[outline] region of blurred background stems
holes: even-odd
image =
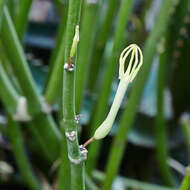
[[[168,164],[167,165],[168,155],[168,144],[167,131],[167,127],[166,122],[164,116],[165,115],[164,110],[164,93],[166,86],[166,78],[167,56],[166,50],[168,46],[165,46],[165,42],[168,38],[168,32],[166,31],[164,36],[163,39],[161,39],[159,43],[164,43],[159,45],[163,46],[162,47],[164,52],[160,52],[159,63],[158,71],[157,88],[157,114],[155,120],[155,130],[156,150],[156,155],[158,163],[158,167],[161,175],[165,184],[169,186],[173,186],[174,185],[174,181]]]
[[[22,47],[20,43],[13,24],[9,15],[8,9],[4,6],[3,15],[3,20],[2,24],[1,37],[2,41],[10,60],[11,65],[16,75],[19,82],[21,88],[24,94],[24,96],[26,96],[29,107],[29,112],[33,117],[33,118],[36,122],[40,121],[41,124],[43,120],[44,121],[46,125],[38,125],[36,126],[40,132],[40,134],[48,140],[51,144],[50,148],[53,147],[52,151],[56,157],[59,151],[59,145],[61,138],[61,134],[57,128],[50,115],[43,114],[41,111],[41,98],[35,85],[27,63],[26,60]],[[39,116],[40,113],[41,119]]]
[[[112,24],[113,26],[113,21],[116,14],[116,10],[118,9],[120,2],[121,1],[115,0],[110,0],[106,3],[108,3],[108,6],[106,12],[105,18],[102,23],[99,30],[97,31],[97,35],[95,40],[96,42],[96,44],[93,52],[94,52],[92,56],[92,62],[90,65],[89,78],[88,83],[88,87],[91,92],[94,92],[96,86],[97,80],[97,76],[99,76],[99,73],[100,67],[102,63],[102,58],[103,56],[106,43],[110,35]]]
[[[184,113],[181,118],[180,122],[182,129],[186,142],[188,152],[189,156],[189,161],[190,159],[190,115],[188,113]]]
[[[89,129],[90,137],[94,134],[95,129],[100,125],[104,118],[107,110],[107,106],[109,98],[112,82],[115,75],[116,71],[118,71],[119,65],[119,54],[123,46],[123,37],[126,30],[126,24],[128,23],[131,12],[132,6],[132,0],[123,0],[120,6],[119,14],[118,19],[117,25],[114,38],[114,43],[113,48],[106,67],[105,72],[103,83],[101,87],[100,95],[99,95],[95,109],[95,114],[92,114],[92,121],[91,125]],[[91,144],[90,143],[89,149],[87,167],[87,171],[90,175],[91,172],[94,168],[96,164],[98,156],[99,156],[100,146],[102,141],[96,141]]]
[[[68,3],[67,1],[62,5],[62,10],[61,14],[60,25],[57,32],[55,46],[52,53],[50,58],[48,75],[47,75],[44,93],[45,93],[45,98],[48,103],[52,105],[55,103],[59,90],[60,88],[61,90],[61,84],[62,68],[64,61],[64,47],[65,43],[64,39],[65,33],[65,28],[67,19],[68,9]]]
[[[18,36],[21,42],[23,42],[24,35],[27,27],[28,21],[29,13],[33,0],[20,0],[19,3],[19,4],[15,20],[14,19],[15,26],[17,33]]]
[[[23,49],[22,48],[20,43],[12,21],[7,8],[5,6],[3,12],[4,17],[3,18],[1,34],[3,45],[5,47],[14,71],[17,76],[19,82],[24,93],[28,100],[30,109],[30,114],[33,115],[39,113],[41,109],[40,100],[40,96],[35,86],[34,81],[31,74],[27,64]]]
[[[30,126],[27,129],[31,134],[37,142],[39,145],[39,147],[48,161],[55,161],[58,155],[57,149],[53,143],[49,141],[49,135],[44,136],[43,134],[43,130],[47,129],[48,131],[48,124],[46,121],[44,122],[43,116],[42,118],[36,119],[34,121],[28,122],[26,123]],[[4,105],[7,109],[7,112],[13,117],[14,114],[16,113],[17,105],[19,101],[20,96],[15,89],[12,84],[1,62],[0,65],[0,85],[1,87],[0,96]],[[35,126],[37,125],[38,127]]]
[[[177,188],[173,188],[165,187],[158,185],[150,184],[152,183],[141,182],[137,180],[127,178],[118,176],[118,177],[115,179],[119,181],[120,180],[122,181],[126,188],[132,189],[149,190],[177,190]],[[94,170],[92,173],[92,177],[95,181],[100,183],[104,181],[105,177],[105,173],[101,172],[97,170]]]
[[[9,9],[9,12],[12,19],[16,18],[16,12],[18,11],[16,11],[18,7],[19,1],[21,0],[7,0],[6,4],[8,9]]]
[[[142,20],[143,28],[145,28],[145,23],[147,14],[150,9],[150,8],[152,4],[153,0],[147,0],[145,5],[143,9],[142,16],[143,19]]]
[[[19,97],[17,93],[13,87],[12,86],[11,82],[10,82],[6,72],[5,71],[1,62],[0,63],[0,85],[1,87],[0,96],[4,104],[5,106],[6,104],[9,113],[14,114],[15,114],[18,102],[18,99]]]
[[[92,55],[94,51],[94,43],[95,35],[97,30],[98,22],[99,8],[103,1],[99,0],[95,1],[96,2],[92,2],[89,0],[84,0],[85,3],[83,7],[83,14],[81,24],[81,32],[80,39],[86,39],[81,41],[79,44],[79,48],[78,59],[76,67],[76,113],[79,113],[83,102],[84,94],[85,86],[86,88],[87,79],[89,76],[89,70],[90,62]]]
[[[40,186],[41,186],[38,180],[33,171],[29,161],[26,155],[26,154],[22,137],[20,129],[20,127],[18,124],[18,123],[11,119],[11,116],[8,116],[8,129],[9,137],[11,142],[13,154],[19,170],[22,176],[25,181],[25,183],[29,186],[31,190],[42,190]]]
[[[71,55],[71,49],[73,42],[73,40],[75,33],[76,26],[79,25],[80,16],[81,12],[81,8],[82,0],[74,1],[76,0],[70,0],[69,2],[67,22],[66,26],[65,41],[65,45],[64,64],[67,64],[69,68],[74,66],[74,69],[70,71],[65,68],[63,72],[64,72],[63,77],[63,86],[62,103],[63,109],[61,127],[64,128],[62,131],[66,138],[68,150],[68,155],[70,162],[71,185],[71,189],[81,190],[85,190],[85,178],[84,163],[84,159],[79,147],[78,140],[78,125],[75,119],[75,76],[76,64],[73,63],[77,61],[76,60],[76,53],[73,55]],[[63,179],[67,176],[63,175],[59,176],[59,180],[62,180],[66,182],[67,181]],[[65,162],[62,157],[61,162],[61,167],[64,167]],[[74,134],[74,138],[72,140],[70,134]],[[59,187],[59,189],[64,189],[64,185],[63,187]],[[69,56],[75,56],[74,58]],[[61,171],[60,174],[64,174]],[[58,184],[62,184],[59,181]],[[64,151],[66,150],[61,150]]]
[[[190,166],[188,166],[187,169],[186,175],[185,176],[180,187],[180,190],[189,190],[190,188]]]
[[[3,12],[3,8],[6,1],[7,0],[1,0],[0,3],[0,31],[1,29],[1,25]]]
[[[174,8],[175,2],[172,0],[166,0],[162,2],[161,9],[152,32],[151,32],[150,36],[147,40],[144,49],[144,63],[135,80],[131,91],[130,96],[127,102],[127,105],[123,114],[121,118],[120,125],[118,126],[118,130],[114,139],[114,141],[111,147],[109,156],[106,168],[106,177],[103,186],[102,190],[110,189],[114,179],[117,174],[126,145],[128,133],[134,120],[140,100],[143,90],[145,84],[149,73],[154,56],[156,51],[156,47],[159,40],[161,38],[167,27],[172,14],[171,10],[175,9]]]
[[[87,174],[85,180],[86,185],[86,189],[89,190],[100,190],[98,186],[95,184],[91,178],[91,176],[90,178]]]

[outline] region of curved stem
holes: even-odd
[[[38,116],[40,117],[35,117],[35,119],[30,123],[29,124],[29,130],[34,137],[35,141],[36,140],[45,156],[46,156],[48,160],[52,161],[56,159],[59,151],[53,142],[52,131],[48,129],[52,127],[50,126],[55,124],[53,122],[48,116],[42,115]],[[11,116],[15,114],[19,100],[20,95],[16,91],[8,77],[6,72],[3,67],[1,63],[0,64],[0,84],[1,88],[0,93],[0,97],[4,105]],[[40,135],[43,134],[43,130],[46,130],[46,135]],[[48,139],[52,138],[51,139],[51,140]]]
[[[3,14],[3,18],[1,36],[2,41],[7,53],[9,56],[10,62],[18,80],[21,88],[27,100],[29,107],[29,113],[33,116],[34,120],[45,122],[46,124],[45,126],[41,125],[37,126],[41,134],[42,135],[48,139],[47,142],[53,144],[49,147],[53,147],[52,152],[52,154],[56,157],[59,152],[59,145],[61,138],[61,134],[60,132],[53,121],[51,116],[49,114],[48,116],[42,113],[41,108],[41,102],[42,100],[37,88],[33,79],[27,63],[25,55],[19,40],[9,13],[8,9],[4,6]],[[39,120],[39,115],[41,115],[43,119]]]
[[[3,12],[3,7],[6,1],[7,0],[1,0],[0,3],[0,31],[1,29],[1,25]]]
[[[180,185],[180,190],[189,190],[190,186],[190,166],[188,166],[187,169],[187,173],[182,182],[181,187]]]
[[[0,63],[0,84],[1,88],[0,93],[1,98],[4,104],[7,105],[7,108],[10,113],[14,114],[16,111],[19,96],[16,91],[13,87],[8,77],[7,78],[7,73],[5,71],[3,66],[1,62]]]
[[[190,116],[187,114],[189,113],[184,113],[181,119],[181,128],[182,126],[183,133],[185,137],[186,142],[189,155],[189,159],[190,157],[190,118],[189,120]]]
[[[168,154],[167,145],[168,144],[167,139],[167,132],[166,123],[164,117],[164,96],[165,82],[166,66],[167,60],[166,62],[166,57],[165,53],[164,53],[160,55],[160,60],[158,72],[157,94],[157,113],[155,123],[155,127],[156,147],[156,154],[159,167],[163,180],[164,181],[166,185],[172,186],[173,185],[173,181],[171,172],[169,167],[167,163],[168,158]]]
[[[27,26],[29,13],[33,0],[21,0],[19,1],[18,12],[16,16],[15,22],[15,26],[18,36],[22,43],[24,36]]]
[[[20,130],[20,127],[14,120],[13,121],[9,115],[8,122],[9,132],[9,136],[11,141],[12,147],[12,149],[16,162],[21,174],[23,177],[27,185],[33,190],[41,190],[41,186],[39,182],[34,174],[32,170],[32,168],[27,157],[26,156],[26,152],[25,152],[22,138]]]

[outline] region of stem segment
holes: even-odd
[[[168,156],[167,143],[168,145],[167,138],[167,130],[166,123],[164,117],[164,89],[165,89],[166,65],[167,61],[166,60],[166,52],[160,55],[160,60],[158,72],[157,94],[157,113],[155,123],[155,127],[156,147],[156,151],[157,161],[159,162],[159,166],[160,172],[164,181],[166,185],[172,186],[173,184],[172,175],[169,167],[167,163]]]
[[[76,43],[73,41],[75,34],[75,29],[79,22],[81,8],[82,0],[74,1],[76,0],[70,0],[69,3],[67,23],[66,29],[65,48],[64,68],[63,83],[63,115],[62,122],[64,129],[66,137],[68,150],[68,156],[70,161],[71,177],[71,190],[85,190],[84,176],[85,178],[84,165],[84,161],[86,156],[86,152],[82,149],[80,150],[78,142],[78,135],[77,137],[78,126],[75,120],[75,64],[73,64],[74,60],[71,56],[71,48],[74,47],[72,43]],[[64,160],[62,160],[61,164],[64,164]],[[59,179],[61,180],[61,176]]]
[[[188,166],[187,169],[187,173],[182,182],[181,187],[180,185],[180,190],[189,190],[190,188],[190,166]]]
[[[35,176],[32,170],[32,168],[30,164],[28,159],[27,159],[24,147],[20,130],[20,126],[14,121],[13,121],[10,116],[8,120],[9,128],[9,136],[12,144],[12,148],[13,152],[16,162],[21,174],[23,177],[28,186],[32,189],[30,190],[41,190],[40,184],[36,177]]]
[[[29,107],[29,111],[30,115],[34,116],[34,120],[39,121],[39,115],[41,115],[43,122],[45,122],[44,126],[42,125],[37,125],[39,130],[40,134],[44,136],[47,141],[47,143],[51,143],[50,150],[55,157],[56,157],[59,151],[59,145],[61,138],[61,134],[57,128],[51,116],[50,115],[46,115],[41,111],[42,103],[42,99],[35,84],[30,71],[28,67],[24,53],[24,52],[20,43],[8,10],[5,6],[4,8],[3,13],[3,18],[1,36],[2,41],[7,53],[9,56],[11,65],[18,79],[19,83],[24,95],[27,99],[27,100]]]
[[[96,45],[94,49],[94,52],[92,60],[93,62],[91,65],[89,73],[88,89],[89,87],[90,91],[94,92],[96,85],[97,80],[97,76],[99,76],[100,67],[102,66],[102,59],[104,52],[105,46],[110,34],[110,32],[113,22],[114,18],[116,14],[116,10],[117,10],[119,6],[118,6],[119,4],[117,0],[110,0],[106,3],[108,3],[108,6],[105,18],[96,38]]]
[[[95,2],[86,1],[84,6],[84,10],[82,22],[81,26],[82,30],[81,35],[81,39],[83,39],[79,45],[79,53],[77,65],[76,76],[76,112],[79,113],[83,102],[84,92],[89,72],[90,60],[92,55],[94,44],[94,40],[96,32],[97,27],[98,15],[98,9],[100,4],[100,0],[99,0]]]
[[[27,26],[29,13],[31,5],[33,0],[21,0],[19,1],[18,12],[16,16],[15,22],[15,26],[18,36],[21,41],[23,41],[24,34],[26,30]]]

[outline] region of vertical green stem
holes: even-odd
[[[132,4],[133,0],[123,0],[120,8],[117,26],[116,28],[114,40],[114,45],[112,51],[112,53],[109,58],[108,65],[106,69],[106,71],[99,98],[98,99],[97,106],[95,110],[95,114],[93,118],[92,124],[90,129],[91,135],[91,137],[94,133],[95,129],[96,128],[100,125],[104,118],[107,109],[107,105],[109,97],[110,91],[116,68],[119,65],[115,63],[119,62],[118,61],[118,55],[121,49],[122,40],[125,32],[127,22],[128,22],[131,11]],[[87,163],[87,172],[91,172],[94,167],[96,163],[99,152],[101,141],[94,141],[90,146],[88,156],[89,159]]]
[[[16,112],[18,97],[19,97],[17,93],[13,87],[12,86],[10,82],[8,76],[7,78],[7,73],[5,71],[3,66],[1,62],[0,63],[0,88],[1,86],[0,95],[2,100],[5,105],[7,105],[7,108],[9,112],[10,113],[14,114]]]
[[[11,18],[14,19],[16,16],[16,14],[18,6],[18,1],[20,0],[16,1],[18,0],[10,0],[12,1],[8,0],[7,2],[7,6],[9,10]]]
[[[105,18],[96,38],[96,48],[95,46],[92,62],[89,73],[89,88],[92,92],[94,90],[96,82],[97,82],[97,77],[100,70],[101,62],[103,55],[106,43],[110,35],[110,31],[112,26],[115,14],[119,4],[120,3],[116,0],[110,0],[106,3],[108,3],[108,6]]]
[[[171,172],[169,167],[167,163],[168,155],[167,144],[167,132],[165,120],[164,115],[164,92],[165,86],[166,70],[166,66],[167,60],[166,62],[167,56],[166,58],[166,53],[162,53],[160,56],[160,60],[158,72],[157,94],[157,113],[155,121],[155,127],[156,147],[156,154],[159,165],[160,172],[162,176],[164,183],[168,185],[168,186],[172,186],[173,184],[173,182]]]
[[[57,190],[70,190],[71,186],[71,182],[70,175],[71,177],[70,167],[70,163],[69,163],[67,147],[66,138],[64,134],[62,140],[61,154],[60,157],[61,155],[60,161],[61,163],[60,168],[58,174],[58,181],[57,188],[58,186]],[[64,133],[64,128],[63,131]]]
[[[97,21],[98,15],[97,15],[100,2],[98,1],[94,2],[86,1],[84,8],[83,17],[81,26],[82,30],[80,39],[81,38],[86,40],[82,40],[79,45],[79,53],[77,65],[76,76],[76,112],[79,113],[81,106],[83,101],[84,91],[86,84],[89,71],[90,61],[91,56],[92,56],[94,41],[97,25]]]
[[[57,87],[58,89],[61,85],[61,78],[62,68],[64,60],[64,43],[65,45],[64,39],[65,31],[67,16],[68,3],[65,3],[63,7],[60,23],[56,37],[55,47],[54,47],[50,60],[49,66],[49,70],[46,83],[45,92],[45,97],[48,103],[52,104],[55,102],[56,98],[56,96],[58,92]],[[58,82],[54,81],[55,78],[59,78],[60,79],[58,84],[56,83]]]
[[[87,190],[99,190],[99,189],[88,175],[86,175],[86,181],[85,179],[86,183]]]
[[[23,49],[22,48],[17,35],[12,21],[7,8],[5,6],[3,13],[4,15],[2,25],[1,38],[4,46],[5,46],[7,53],[9,56],[11,63],[16,74],[18,78],[18,80],[21,85],[22,89],[24,93],[27,98],[30,105],[32,105],[28,107],[32,108],[31,111],[33,114],[40,111],[41,108],[40,103],[40,98],[36,88],[30,72],[27,64]]]
[[[190,158],[190,115],[189,117],[188,113],[184,113],[181,118],[181,125],[183,132],[183,133],[185,137],[188,151],[189,155]]]
[[[58,152],[61,135],[55,124],[52,119],[51,116],[44,114],[41,111],[41,102],[42,100],[38,91],[37,87],[36,87],[30,71],[25,57],[24,52],[20,43],[16,32],[8,11],[6,7],[5,7],[3,12],[4,14],[2,25],[1,38],[4,46],[5,46],[7,54],[9,55],[11,65],[14,70],[15,73],[25,97],[27,98],[28,105],[30,114],[34,116],[34,120],[36,120],[36,122],[40,121],[40,124],[36,126],[40,132],[46,139],[48,143],[51,143],[50,150],[55,157]],[[42,126],[43,122],[47,123],[44,127],[43,124]],[[39,113],[42,118],[40,120]]]
[[[0,31],[1,29],[1,25],[3,12],[3,7],[6,1],[7,0],[1,0],[0,3]]]
[[[30,164],[28,159],[27,159],[24,147],[20,130],[20,126],[13,120],[12,120],[10,116],[8,120],[9,128],[9,135],[11,142],[13,153],[18,167],[20,172],[24,179],[26,183],[31,189],[32,190],[41,190],[40,184],[36,177],[35,176],[32,170],[32,168]]]
[[[41,115],[39,117],[35,117],[35,118],[32,122],[28,124],[29,126],[29,130],[34,137],[34,140],[36,140],[47,159],[48,160],[52,161],[56,159],[59,151],[57,147],[54,145],[57,145],[48,139],[50,138],[52,131],[49,130],[50,127],[49,124],[47,116]],[[7,74],[1,63],[0,64],[0,87],[1,85],[0,97],[9,114],[12,116],[16,113],[17,106],[19,101],[19,95],[13,86],[7,75]],[[43,130],[46,130],[46,135],[41,135],[43,134]],[[55,124],[50,124],[53,125]]]
[[[32,4],[32,1],[34,0],[20,0],[18,8],[18,10],[15,21],[15,26],[19,39],[22,41],[27,27],[28,19],[30,8]]]
[[[184,178],[180,187],[180,190],[189,190],[190,188],[190,166],[187,167],[187,172],[185,177]]]
[[[68,152],[68,156],[70,161],[71,179],[71,190],[81,190],[85,189],[84,176],[85,176],[84,169],[84,159],[78,143],[78,135],[77,137],[78,126],[75,120],[75,69],[76,65],[71,62],[75,62],[74,61],[70,54],[76,27],[79,23],[80,15],[82,0],[74,1],[76,0],[70,0],[69,3],[67,23],[66,29],[65,48],[65,52],[64,63],[70,67],[75,67],[71,70],[65,68],[63,78],[63,113],[62,124],[64,128],[65,133],[67,142]],[[61,165],[64,164],[64,160],[60,159],[62,160]],[[62,178],[64,179],[64,175]],[[59,179],[61,180],[61,176]]]
[[[153,30],[150,35],[150,36],[145,45],[144,52],[144,63],[135,80],[133,86],[127,105],[123,114],[122,115],[121,121],[116,135],[114,139],[114,141],[111,147],[111,151],[109,156],[108,161],[106,168],[106,178],[104,182],[103,187],[102,189],[105,190],[110,189],[114,179],[118,171],[123,154],[125,149],[126,143],[126,139],[128,135],[128,133],[133,122],[137,111],[137,106],[140,100],[144,87],[147,77],[149,73],[153,58],[155,54],[156,49],[156,45],[168,25],[169,19],[172,15],[170,11],[169,12],[170,8],[173,8],[174,2],[171,0],[164,0],[159,15],[155,23],[154,29]]]

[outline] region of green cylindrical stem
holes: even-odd
[[[84,170],[84,162],[79,148],[77,132],[78,130],[78,126],[75,120],[75,67],[71,72],[67,69],[64,69],[63,80],[63,97],[62,101],[63,105],[63,112],[62,123],[64,127],[65,130],[68,150],[68,156],[70,161],[71,177],[71,189],[74,190],[83,190],[85,189],[84,176],[85,175]],[[82,0],[74,1],[76,0],[70,0],[69,3],[67,22],[66,30],[65,47],[64,62],[65,64],[70,62],[71,58],[73,61],[73,63],[69,63],[73,65],[75,66],[74,61],[74,59],[70,57],[70,54],[76,27],[79,23],[80,15]],[[63,176],[62,176],[58,178],[60,180],[65,177]],[[72,133],[74,136],[73,138],[69,137]],[[63,159],[60,159],[62,160],[61,164],[65,164]]]
[[[122,181],[125,187],[131,189],[132,187],[132,189],[149,190],[177,190],[177,188],[171,188],[162,186],[149,183],[143,182],[137,180],[121,177],[119,176],[118,178]],[[105,177],[106,177],[105,174],[99,171],[93,171],[92,176],[94,180],[100,183],[100,182],[104,181]]]
[[[10,113],[14,114],[16,111],[19,96],[18,95],[14,88],[13,88],[11,83],[4,68],[3,67],[2,63],[0,61],[0,88],[1,86],[0,95],[2,100],[5,105],[7,105],[7,108],[9,112]]]
[[[1,0],[0,3],[0,31],[1,29],[1,25],[3,12],[3,7],[6,1],[7,0]]]
[[[6,7],[4,9],[4,16],[2,25],[1,38],[6,49],[7,54],[9,55],[10,61],[15,72],[24,95],[27,99],[29,109],[29,113],[33,116],[34,120],[38,120],[39,116],[39,114],[43,117],[40,121],[41,125],[39,125],[39,129],[42,136],[46,137],[46,138],[49,143],[51,142],[53,148],[52,150],[54,154],[59,149],[60,137],[61,135],[55,124],[53,122],[51,116],[47,116],[41,112],[41,98],[36,87],[30,71],[28,67],[24,53],[24,52],[21,46],[17,35],[13,24],[9,15],[9,13]],[[46,123],[47,130],[43,125],[42,121]]]
[[[22,41],[27,27],[28,19],[30,8],[32,4],[33,0],[20,0],[19,3],[18,10],[15,21],[15,26],[19,39]]]
[[[59,28],[57,34],[56,39],[56,43],[52,54],[50,59],[49,70],[47,78],[47,81],[45,89],[45,98],[47,102],[51,105],[53,105],[55,102],[58,94],[61,87],[62,81],[61,83],[62,77],[62,69],[64,62],[64,53],[65,43],[64,39],[65,31],[67,16],[67,4],[64,4],[64,8],[61,19]]]
[[[187,172],[184,178],[180,187],[180,190],[189,190],[190,188],[190,166],[187,167]]]
[[[92,59],[92,63],[90,67],[89,76],[89,80],[88,84],[90,91],[94,91],[95,85],[97,81],[97,77],[99,73],[103,55],[106,43],[110,35],[110,31],[112,26],[115,14],[119,4],[117,0],[110,0],[108,3],[107,1],[108,5],[107,11],[105,17],[105,18],[96,38],[96,45],[94,51],[93,57]]]
[[[43,140],[43,141],[46,145],[46,148],[48,148],[49,157],[50,159],[55,161],[60,153],[60,145],[62,137],[62,136],[59,130],[58,130],[55,122],[51,116],[43,113],[41,113],[34,117],[32,121],[33,122],[33,126],[35,126],[38,131],[38,132],[40,136]]]
[[[79,113],[83,100],[84,95],[84,91],[85,89],[88,76],[90,63],[90,59],[92,55],[94,43],[94,41],[97,25],[97,21],[98,15],[97,15],[100,2],[98,0],[95,4],[93,1],[93,3],[86,1],[86,2],[84,6],[83,18],[81,26],[82,30],[81,34],[80,39],[82,39],[80,43],[79,44],[79,54],[77,63],[76,78],[76,112]]]
[[[5,7],[3,11],[3,15],[4,15],[2,24],[1,37],[2,41],[7,53],[12,64],[12,66],[20,84],[23,91],[28,100],[30,106],[30,111],[32,115],[40,112],[41,108],[40,101],[40,97],[38,93],[33,80],[27,64],[23,49],[22,48],[17,35],[13,24],[7,8]]]
[[[155,127],[156,147],[156,154],[159,167],[163,180],[166,185],[171,186],[173,185],[172,175],[169,167],[167,163],[168,158],[168,154],[167,145],[168,144],[167,139],[167,131],[166,124],[164,116],[164,91],[165,87],[166,69],[166,62],[167,64],[166,57],[167,59],[166,53],[162,53],[160,56],[160,60],[158,72],[157,94],[157,113],[155,121]]]
[[[85,170],[84,161],[83,161],[79,164],[71,163],[70,167],[71,165],[71,190],[85,190]]]
[[[7,0],[7,6],[9,10],[11,18],[13,19],[16,17],[17,7],[18,9],[18,4],[16,0],[10,0],[12,1]]]
[[[144,52],[144,63],[136,78],[135,83],[134,81],[133,87],[124,112],[121,119],[120,125],[119,125],[117,133],[114,139],[114,141],[111,147],[111,151],[109,157],[106,169],[106,178],[103,185],[103,190],[105,190],[110,189],[110,188],[115,177],[118,171],[123,154],[125,149],[126,143],[126,139],[128,135],[128,133],[133,122],[137,111],[137,106],[140,100],[144,87],[146,81],[151,67],[152,63],[156,50],[156,45],[168,25],[169,20],[172,15],[168,10],[175,7],[173,7],[174,3],[172,0],[166,0],[165,2],[164,0],[158,17],[153,30],[150,35],[150,36],[145,45]]]
[[[86,176],[86,181],[85,179],[86,185],[86,189],[89,190],[99,190],[98,186],[94,183],[92,179],[87,175]]]
[[[71,188],[71,180],[70,175],[71,177],[70,165],[69,161],[68,156],[67,144],[65,135],[64,134],[62,140],[61,144],[62,144],[61,150],[61,154],[60,163],[61,163],[60,168],[58,173],[58,177],[57,190],[70,190]],[[62,126],[63,133],[65,133],[63,128]]]
[[[49,67],[50,65],[49,70],[50,70],[48,74],[50,74],[53,68],[54,68],[54,64],[56,63],[56,59],[60,50],[62,45],[64,45],[64,36],[66,25],[67,16],[68,10],[68,6],[67,4],[69,3],[65,3],[63,7],[65,9],[61,10],[63,11],[60,19],[60,24],[56,35],[56,39],[55,46],[51,55],[50,60]],[[62,54],[64,54],[64,47],[62,50]],[[63,60],[65,59],[63,58],[62,58]]]
[[[114,45],[113,47],[111,56],[109,57],[108,66],[107,66],[105,75],[103,83],[101,89],[102,89],[98,98],[97,106],[95,110],[95,112],[90,130],[91,136],[94,134],[95,128],[96,128],[100,125],[104,118],[106,113],[109,96],[112,83],[116,69],[118,61],[119,53],[121,51],[121,47],[122,41],[125,31],[127,22],[128,22],[131,11],[132,4],[133,0],[123,0],[120,9],[117,26],[116,29],[114,40]],[[99,151],[100,145],[100,141],[96,141],[90,145],[88,156],[89,160],[87,163],[87,172],[91,172],[96,163]]]
[[[54,149],[53,151],[49,149],[48,145],[44,139],[40,134],[38,130],[37,128],[36,130],[36,123],[32,122],[31,122],[27,124],[27,129],[26,129],[31,135],[33,139],[36,143],[38,145],[38,149],[33,151],[36,151],[42,155],[44,159],[51,162],[51,163],[55,161],[56,160],[58,156],[57,156],[58,154],[53,152],[55,151]],[[43,124],[42,126],[44,126]]]
[[[189,159],[190,157],[190,116],[186,113],[184,113],[181,119],[181,126],[183,131],[183,135],[184,134],[187,146],[189,155]]]
[[[33,121],[29,125],[31,134],[32,134],[39,144],[41,149],[45,152],[48,158],[48,160],[55,161],[59,153],[59,143],[61,139],[60,133],[57,132],[55,124],[52,119],[52,118],[44,114],[39,114],[39,116],[36,116]],[[0,64],[0,85],[1,87],[0,96],[2,100],[4,105],[11,116],[12,116],[16,113],[17,107],[19,100],[19,95],[14,88],[12,84],[7,76],[7,74],[4,69],[1,63]]]
[[[32,190],[41,190],[41,186],[39,182],[35,176],[32,170],[32,168],[26,155],[26,152],[25,152],[22,138],[20,130],[20,126],[14,121],[9,116],[8,122],[9,132],[9,136],[11,141],[12,149],[15,159],[16,162],[20,172],[25,181],[25,182],[31,189]]]

